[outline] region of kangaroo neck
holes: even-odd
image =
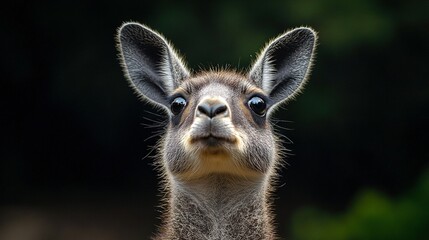
[[[240,179],[224,175],[213,175],[206,178],[189,181],[173,180],[171,192],[172,197],[169,206],[171,235],[176,239],[272,239],[274,235],[272,232],[271,221],[269,213],[268,205],[266,201],[267,189],[267,184],[264,178],[248,180],[249,179]]]

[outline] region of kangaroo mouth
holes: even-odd
[[[211,133],[208,133],[210,134],[200,136],[196,136],[192,137],[191,142],[191,143],[195,143],[199,142],[210,147],[214,147],[219,146],[225,143],[229,143],[233,144],[236,142],[236,138],[233,136],[228,137],[226,136],[218,136]]]
[[[188,142],[194,144],[202,149],[219,148],[228,148],[232,145],[237,143],[238,140],[233,128],[229,122],[221,119],[199,119],[194,124],[190,132]]]

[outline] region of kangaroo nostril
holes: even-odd
[[[213,105],[204,102],[198,105],[197,109],[199,113],[205,115],[210,118],[216,117],[216,116],[226,112],[227,111],[227,107],[225,104],[221,103],[213,104]]]
[[[212,107],[212,113],[213,117],[223,113],[226,111],[227,111],[227,106],[223,104],[217,104]]]
[[[206,103],[201,103],[197,108],[199,112],[209,117],[212,117],[210,116],[211,114],[211,106]]]

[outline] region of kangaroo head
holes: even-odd
[[[126,23],[119,29],[118,40],[123,69],[130,84],[140,97],[165,110],[169,117],[168,129],[162,140],[162,164],[168,176],[183,179],[192,179],[214,174],[227,174],[239,177],[256,177],[265,175],[273,170],[277,162],[278,149],[276,138],[270,125],[269,118],[275,108],[293,97],[302,89],[309,73],[315,46],[316,34],[311,28],[298,28],[285,33],[271,41],[263,49],[247,74],[241,74],[230,71],[210,71],[193,74],[189,71],[172,46],[158,33],[139,23]]]

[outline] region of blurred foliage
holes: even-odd
[[[393,240],[405,240],[403,239],[416,240],[424,239],[428,236],[429,230],[429,171],[426,171],[418,183],[417,186],[398,199],[393,200],[389,198],[381,193],[374,190],[367,190],[360,193],[346,212],[342,214],[334,214],[315,208],[306,208],[298,211],[293,218],[292,231],[295,240],[378,240],[386,239]]]
[[[386,43],[394,37],[397,21],[412,14],[406,7],[400,12],[386,7],[382,1],[362,0],[351,0],[347,1],[335,0],[320,1],[316,0],[286,1],[276,0],[266,4],[262,4],[258,1],[223,1],[209,2],[203,7],[193,1],[177,2],[167,2],[161,1],[164,8],[151,22],[143,21],[169,36],[175,38],[173,42],[188,56],[192,67],[202,63],[217,64],[223,65],[227,64],[247,66],[251,60],[248,56],[256,51],[255,46],[262,46],[266,40],[266,36],[274,37],[282,31],[298,26],[305,25],[314,27],[320,33],[320,41],[326,51],[335,55],[349,52],[358,46],[379,45]],[[197,39],[196,41],[189,41],[190,37]],[[240,55],[243,59],[236,60]],[[193,33],[191,35],[183,33]]]
[[[318,30],[321,34],[321,39],[326,47],[331,51],[343,51],[357,45],[364,45],[368,43],[372,44],[382,43],[388,41],[392,36],[394,24],[393,17],[390,13],[381,7],[379,2],[368,0],[353,0],[349,1],[329,0],[322,1],[314,0],[305,0],[301,1],[289,1],[286,8],[293,18],[297,21],[306,22],[310,21],[318,24]]]

